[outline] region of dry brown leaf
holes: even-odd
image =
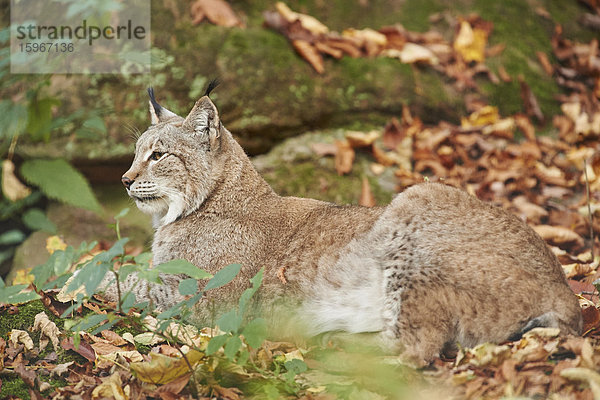
[[[120,371],[116,371],[110,376],[106,378],[102,378],[102,383],[94,388],[92,392],[92,399],[96,399],[111,398],[117,400],[128,400],[130,389],[128,384],[124,386],[121,378]]]
[[[91,346],[94,350],[96,354],[97,357],[100,356],[121,351],[122,351],[122,349],[109,343],[99,342],[95,342],[97,343],[92,343]]]
[[[546,74],[550,76],[552,76],[554,72],[554,69],[549,61],[547,56],[544,52],[538,51],[536,51],[536,55]]]
[[[39,344],[40,350],[45,349],[50,340],[55,351],[59,349],[59,337],[61,333],[59,329],[54,322],[49,319],[45,312],[39,312],[34,318],[33,332],[39,330],[41,331]]]
[[[531,89],[522,76],[519,76],[519,80],[521,89],[520,93],[525,109],[526,114],[531,117],[535,117],[540,123],[544,123],[545,119],[538,102],[536,97]]]
[[[346,140],[336,140],[335,143],[337,150],[335,156],[335,168],[338,174],[341,175],[351,172],[355,156],[354,150]]]
[[[2,180],[1,184],[3,193],[6,198],[13,202],[20,200],[25,198],[31,194],[31,190],[26,186],[15,176],[14,172],[15,166],[11,160],[3,160],[2,165]]]
[[[403,63],[409,64],[422,62],[434,65],[439,64],[439,60],[435,54],[427,47],[418,44],[407,42],[401,50],[395,49],[389,49],[383,50],[380,54],[381,56],[393,58],[398,58]]]
[[[21,343],[24,345],[25,349],[29,351],[33,349],[34,345],[32,339],[26,331],[16,329],[12,329],[9,334],[9,338],[11,343],[12,343],[13,347],[17,347],[18,344]]]
[[[307,41],[303,40],[292,40],[292,44],[294,48],[302,58],[303,58],[314,68],[317,73],[322,74],[324,71],[324,67],[323,58],[314,46]]]
[[[211,387],[212,390],[216,393],[218,398],[228,399],[229,400],[238,400],[242,397],[239,396],[243,394],[241,390],[235,387],[228,388],[217,385]]]
[[[386,125],[384,129],[383,138],[383,145],[389,150],[395,150],[405,136],[406,135],[400,123],[396,117],[393,117]]]
[[[518,114],[513,117],[517,126],[524,134],[527,139],[533,141],[536,139],[535,133],[535,129],[528,117],[522,114]]]
[[[585,243],[582,237],[573,231],[567,228],[558,226],[542,225],[533,226],[533,228],[537,234],[541,236],[544,240],[557,245],[573,243],[578,244],[576,245],[581,246]]]
[[[367,207],[375,207],[376,203],[374,196],[372,193],[369,181],[365,176],[362,179],[361,194],[358,203],[359,205]]]
[[[327,34],[330,31],[327,27],[315,18],[309,15],[298,13],[293,11],[285,4],[281,2],[277,2],[275,6],[278,12],[290,23],[297,21],[299,21],[302,27],[311,33],[316,36]]]
[[[352,131],[348,131],[345,133],[345,137],[348,142],[352,148],[367,147],[371,145],[376,140],[381,136],[380,132],[376,130],[371,131],[367,132]]]
[[[203,21],[205,17],[213,24],[226,27],[243,26],[241,21],[233,11],[228,3],[223,0],[195,0],[191,6],[192,23],[196,25]]]
[[[512,201],[513,205],[515,205],[521,214],[527,218],[527,220],[539,222],[542,217],[548,216],[548,211],[542,207],[541,207],[536,204],[529,202],[525,196],[516,196]]]
[[[502,66],[502,65],[498,67],[498,74],[501,80],[506,83],[512,82],[512,78],[511,77],[506,70],[504,66]]]
[[[314,43],[314,45],[317,51],[321,53],[326,54],[337,59],[343,58],[342,57],[344,53],[343,51],[337,48],[335,48],[323,42],[319,41],[318,41]]]
[[[180,393],[187,385],[191,376],[191,372],[178,378],[172,381],[157,388],[156,392],[160,394],[160,393],[164,393],[168,392],[176,395]]]
[[[82,340],[77,348],[74,346],[73,337],[65,338],[61,341],[61,346],[66,350],[72,350],[78,353],[85,358],[92,362],[96,361],[96,356],[94,351],[90,344]]]
[[[116,346],[121,346],[126,344],[129,343],[125,340],[118,334],[112,331],[108,330],[103,330],[101,333],[102,337],[109,341],[110,341],[110,343]]]

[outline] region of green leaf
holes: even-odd
[[[242,343],[241,339],[237,336],[232,336],[227,342],[224,347],[224,353],[227,358],[231,360],[233,360],[238,351],[242,345]]]
[[[230,336],[225,334],[224,335],[216,336],[210,339],[210,340],[207,347],[206,353],[207,355],[211,355],[217,352],[227,341]]]
[[[107,315],[101,314],[88,314],[83,318],[76,324],[70,329],[73,331],[84,331],[101,323],[107,320]]]
[[[235,277],[239,273],[241,268],[241,264],[230,264],[218,271],[206,285],[204,289],[205,291],[221,287],[232,281]]]
[[[160,320],[166,320],[174,316],[179,314],[184,305],[183,302],[177,304],[170,308],[158,314],[156,318]]]
[[[52,107],[55,105],[60,105],[59,99],[49,98],[38,99],[36,95],[29,103],[28,112],[28,122],[26,130],[28,131],[33,139],[38,140],[43,139],[48,140],[50,136],[50,132],[52,128],[52,122],[53,118],[52,113]]]
[[[160,272],[170,274],[185,274],[195,279],[207,279],[213,277],[209,273],[186,260],[180,259],[175,259],[159,265],[155,268]]]
[[[128,214],[130,210],[130,208],[124,208],[115,216],[114,217],[115,220],[118,220],[122,218]]]
[[[21,168],[21,173],[25,179],[31,184],[38,186],[47,197],[72,205],[93,211],[97,213],[101,212],[101,207],[83,175],[76,170],[68,163],[63,159],[49,160],[34,159],[24,162]]]
[[[267,337],[267,325],[266,320],[260,318],[256,318],[247,324],[243,331],[243,335],[248,345],[255,349],[260,347],[264,341]]]
[[[105,263],[98,263],[93,260],[82,268],[69,285],[67,289],[69,291],[75,290],[84,284],[86,293],[88,297],[93,295],[108,271],[109,265]]]
[[[188,278],[190,279],[185,279],[181,281],[180,282],[178,288],[180,294],[184,296],[188,295],[192,295],[196,293],[198,290],[198,282],[197,280],[193,278]]]
[[[19,230],[14,229],[12,230],[7,231],[0,235],[0,245],[15,245],[21,243],[25,238],[25,234]]]
[[[287,371],[284,375],[288,381],[292,381],[297,374],[305,372],[308,368],[305,362],[299,359],[291,359],[293,360],[285,361],[284,365]]]
[[[242,316],[245,312],[250,299],[259,288],[262,282],[264,268],[261,268],[257,274],[252,278],[250,280],[253,286],[245,290],[240,297],[239,304],[239,312]]]
[[[15,103],[9,100],[2,100],[0,103],[0,116],[2,116],[2,128],[0,131],[0,138],[6,138],[10,139],[14,136],[22,134],[25,130],[28,123],[28,115],[27,108],[21,104]]]
[[[56,233],[56,227],[53,222],[48,219],[44,212],[37,208],[33,208],[26,211],[23,215],[22,219],[24,224],[30,229],[37,231],[42,231],[54,234]]]
[[[0,287],[0,303],[11,304],[18,304],[27,302],[41,297],[33,291],[23,292],[21,291],[25,289],[29,286],[27,285],[17,285],[15,286],[4,286]]]
[[[83,127],[92,130],[96,131],[99,133],[106,133],[107,129],[104,121],[101,117],[97,116],[92,116],[83,123]]]
[[[238,314],[236,310],[232,310],[222,315],[217,321],[217,324],[220,329],[224,331],[229,332],[236,333],[240,327],[242,322],[242,318]]]

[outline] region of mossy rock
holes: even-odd
[[[324,157],[316,155],[310,146],[315,143],[331,143],[336,139],[344,138],[344,130],[333,130],[321,132],[312,132],[289,139],[278,145],[265,155],[254,157],[253,162],[256,168],[278,194],[285,196],[307,197],[342,204],[357,204],[360,197],[363,177],[367,178],[370,184],[372,192],[378,205],[388,204],[396,190],[396,181],[393,175],[392,169],[387,169],[383,174],[376,176],[370,171],[369,166],[373,161],[372,155],[358,151],[351,173],[341,176],[336,172],[333,157]]]
[[[37,152],[18,145],[24,158],[61,154],[81,165],[91,159],[98,163],[108,160],[125,166],[131,158],[132,142],[129,130],[144,130],[148,124],[145,88],[154,85],[159,102],[173,111],[186,114],[211,78],[219,77],[223,84],[213,95],[224,122],[250,154],[263,153],[284,139],[310,130],[338,128],[365,129],[380,125],[391,117],[400,115],[403,104],[409,105],[413,113],[427,122],[446,120],[456,122],[465,114],[464,93],[457,92],[447,78],[431,68],[405,65],[394,59],[376,58],[325,60],[325,73],[319,75],[297,55],[283,36],[262,26],[264,10],[274,10],[274,2],[265,0],[229,2],[246,23],[246,28],[225,28],[205,23],[195,26],[191,23],[188,3],[169,3],[153,0],[152,5],[153,46],[160,54],[150,76],[98,76],[56,77],[50,90],[63,101],[61,112],[68,113],[78,109],[99,110],[109,127],[106,136],[95,139],[66,139],[57,146],[41,144]],[[531,88],[547,118],[560,111],[556,97],[561,91],[554,79],[543,72],[535,53],[540,50],[552,60],[551,41],[556,22],[561,23],[566,37],[581,40],[590,40],[595,34],[576,22],[586,9],[576,2],[509,0],[495,3],[484,0],[458,0],[449,4],[446,0],[369,1],[362,6],[360,2],[307,0],[293,0],[286,3],[294,10],[315,16],[333,30],[340,31],[349,27],[376,28],[401,22],[407,29],[422,32],[432,28],[441,32],[448,40],[452,40],[454,27],[449,21],[475,12],[495,24],[488,45],[506,44],[503,54],[487,59],[486,63],[494,72],[502,65],[513,78],[512,82],[493,84],[481,77],[479,95],[500,108],[501,115],[509,115],[523,110],[518,79],[521,74]],[[431,24],[429,18],[434,12],[447,16]],[[552,20],[535,12],[538,7],[546,8]],[[110,177],[114,180],[119,178],[117,170]]]

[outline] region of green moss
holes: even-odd
[[[35,343],[39,338],[39,332],[31,332],[33,326],[35,315],[41,312],[45,312],[49,319],[56,323],[59,329],[63,329],[65,323],[61,319],[56,317],[44,307],[40,300],[36,300],[18,306],[19,312],[12,315],[4,311],[0,316],[2,322],[0,325],[0,336],[6,340],[8,340],[8,334],[12,329],[16,329],[28,331]]]
[[[13,399],[14,398],[19,398],[24,400],[28,400],[31,398],[29,394],[29,388],[21,378],[17,376],[2,377],[2,385],[0,391],[0,398],[4,399],[11,395]]]
[[[282,163],[270,171],[263,172],[264,177],[277,193],[284,196],[291,196],[311,198],[342,204],[357,204],[360,196],[362,184],[362,168],[357,164],[349,175],[339,176],[335,171],[332,158],[323,158],[318,160],[305,161],[296,163]],[[392,194],[382,189],[375,178],[368,176],[370,186],[377,203],[381,205],[386,204],[391,200]]]

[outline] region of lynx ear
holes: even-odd
[[[183,127],[189,131],[194,135],[203,136],[203,137],[208,136],[211,148],[217,148],[220,135],[220,122],[217,109],[208,96],[205,95],[197,101],[183,123]]]
[[[151,124],[154,125],[158,124],[159,122],[163,122],[174,117],[178,117],[176,114],[167,109],[163,107],[156,101],[154,93],[153,88],[148,88],[147,90],[150,98],[149,105],[149,109],[151,117]]]

